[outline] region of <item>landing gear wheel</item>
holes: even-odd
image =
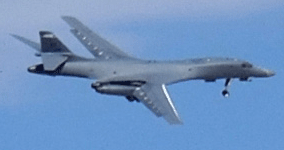
[[[227,98],[231,95],[230,94],[227,90],[223,90],[222,93],[222,95],[226,98]]]

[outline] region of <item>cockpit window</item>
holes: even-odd
[[[252,68],[252,65],[249,63],[243,63],[241,66],[244,68]]]

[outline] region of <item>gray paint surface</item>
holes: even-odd
[[[56,76],[58,75],[65,76],[69,76],[82,77],[97,80],[91,86],[99,93],[124,96],[130,101],[135,101],[143,103],[149,109],[158,117],[162,116],[171,124],[181,124],[182,122],[174,105],[166,89],[166,85],[189,80],[204,80],[210,82],[220,79],[226,79],[225,88],[223,92],[224,97],[229,95],[229,87],[233,78],[238,78],[243,81],[248,81],[252,77],[269,77],[275,74],[273,71],[257,67],[246,61],[232,58],[205,58],[170,61],[152,61],[137,59],[126,54],[119,49],[109,43],[93,32],[75,18],[71,17],[62,17],[72,27],[71,31],[75,36],[96,58],[90,59],[80,57],[72,53],[64,44],[59,41],[53,33],[46,31],[40,31],[41,45],[31,41],[21,36],[11,35],[40,52],[35,55],[42,57],[42,64],[29,67],[28,71],[33,73]]]

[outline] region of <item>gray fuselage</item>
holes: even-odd
[[[201,79],[207,81],[215,81],[216,79],[227,78],[239,78],[242,80],[246,80],[250,77],[266,77],[274,75],[274,72],[266,69],[262,69],[258,67],[255,67],[248,62],[230,58],[208,58],[192,59],[176,61],[153,61],[131,60],[113,60],[77,59],[72,59],[66,61],[57,71],[50,73],[39,72],[44,74],[59,75],[70,76],[83,77],[91,79],[96,79],[104,81],[105,79],[113,81],[128,80],[139,80],[158,83],[169,84],[187,80]],[[40,73],[36,71],[31,66],[28,71],[35,73]]]

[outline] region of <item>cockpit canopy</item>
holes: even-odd
[[[253,66],[253,65],[247,62],[245,62],[241,64],[241,67],[244,68],[252,68]]]

